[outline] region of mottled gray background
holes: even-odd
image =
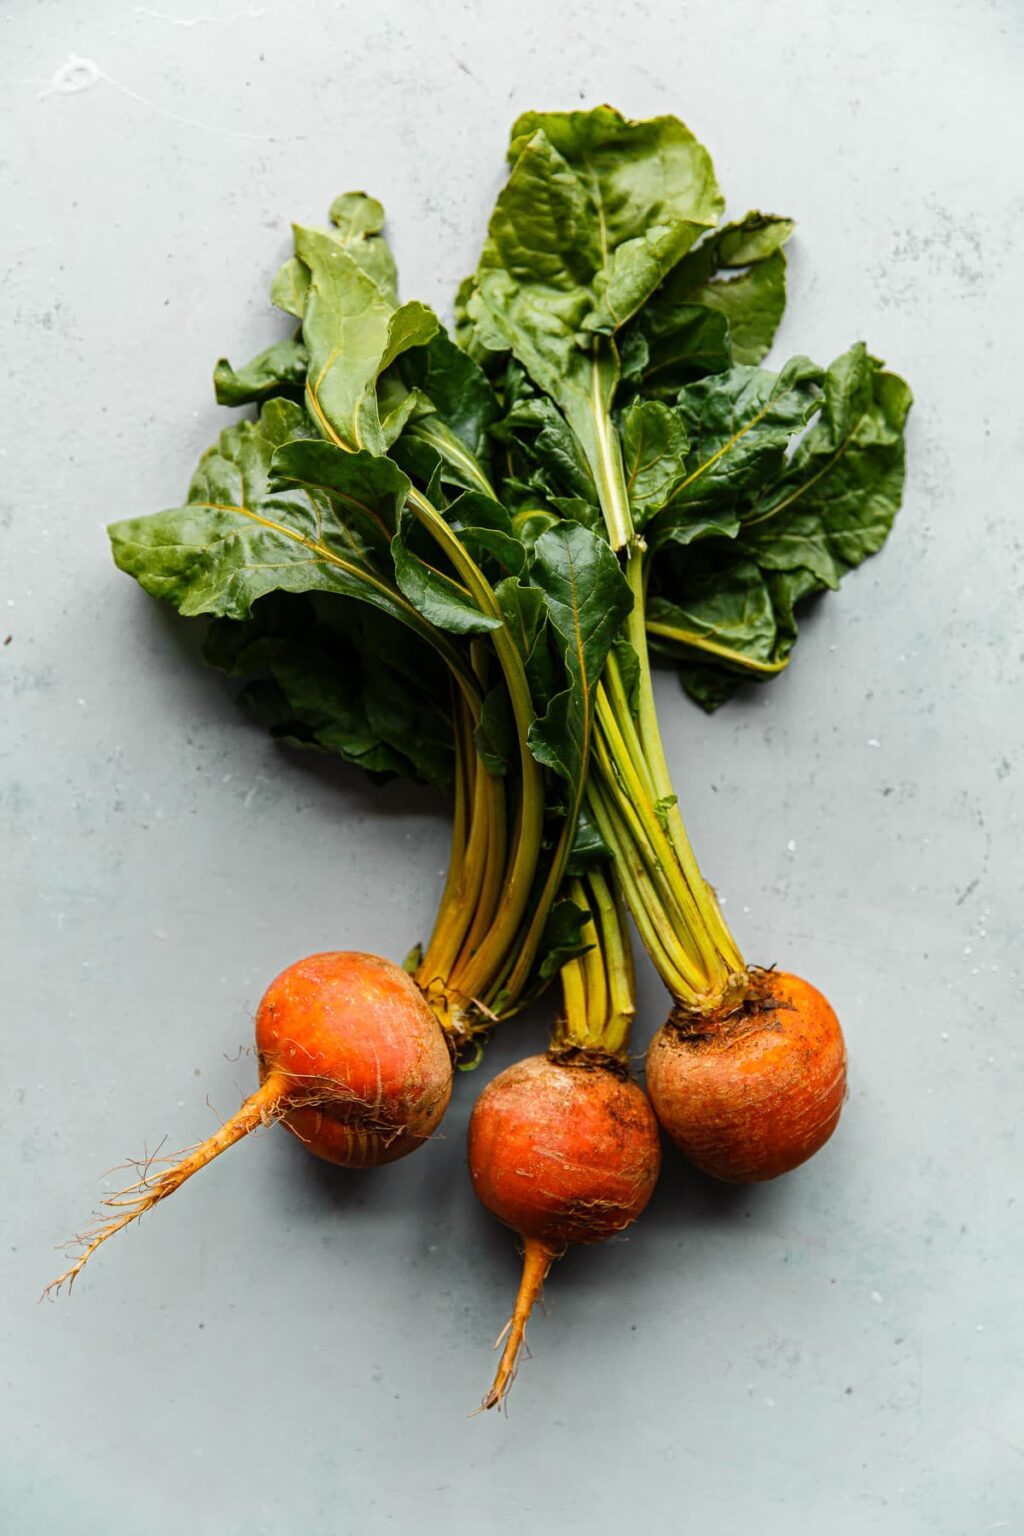
[[[971,1536],[1024,1530],[1019,1191],[1022,697],[1020,170],[1022,13],[1014,0],[897,0],[891,4],[671,3],[355,4],[291,0],[10,0],[0,9],[3,365],[0,446],[2,759],[5,1213],[0,1524],[20,1536],[371,1536],[407,1526],[430,1533],[549,1531]],[[789,315],[778,347],[827,359],[860,335],[914,383],[908,502],[887,551],[809,617],[791,673],[705,720],[665,675],[659,689],[671,757],[696,843],[750,957],[799,969],[828,991],[852,1048],[852,1095],[839,1135],[814,1164],[775,1186],[730,1194],[668,1160],[654,1207],[628,1238],[558,1265],[506,1418],[473,1418],[517,1276],[512,1239],[473,1204],[462,1141],[470,1100],[487,1075],[544,1040],[543,1009],[495,1045],[480,1076],[461,1080],[444,1141],[384,1172],[355,1177],[317,1166],[279,1131],[239,1148],[92,1264],[71,1301],[36,1307],[58,1240],[81,1225],[117,1162],[164,1137],[173,1149],[207,1132],[254,1083],[250,1017],[265,983],[300,953],[345,944],[401,955],[429,924],[447,851],[444,806],[429,796],[275,750],[196,664],[196,637],[111,569],[105,521],[173,503],[219,423],[208,379],[217,355],[241,359],[285,329],[264,296],[293,217],[316,220],[339,189],[365,187],[386,201],[406,291],[443,307],[475,255],[515,111],[609,100],[634,115],[677,110],[711,147],[734,214],[756,205],[796,216]],[[664,996],[644,971],[639,1045],[661,1019]]]

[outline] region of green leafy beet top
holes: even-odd
[[[511,128],[508,180],[497,197],[475,273],[457,291],[454,340],[424,304],[400,301],[380,203],[360,192],[336,198],[326,228],[294,226],[294,253],[275,275],[271,297],[296,328],[237,369],[222,357],[213,372],[217,400],[258,413],[227,428],[200,461],[182,505],[111,526],[116,563],[184,615],[209,615],[206,658],[242,680],[244,702],[281,738],[338,754],[378,777],[407,774],[451,789],[456,800],[452,874],[422,973],[489,1015],[513,1008],[581,947],[587,915],[562,883],[585,873],[642,829],[652,881],[695,938],[672,962],[680,987],[725,986],[739,956],[691,858],[657,731],[648,650],[675,660],[690,697],[713,710],[745,680],[768,681],[789,663],[801,601],[830,587],[884,543],[902,496],[909,387],[858,343],[824,368],[799,355],[776,370],[763,365],[786,304],[786,257],[793,221],[759,211],[720,225],[724,204],[707,151],[675,117],[632,122],[603,106],[588,112],[524,113]]]

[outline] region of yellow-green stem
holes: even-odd
[[[638,729],[640,741],[659,800],[665,809],[667,827],[681,867],[697,906],[702,924],[729,971],[743,971],[744,965],[741,954],[701,874],[679,811],[658,725],[645,623],[646,587],[642,548],[632,547],[627,557],[626,576],[634,597],[634,606],[627,623],[629,639],[639,659],[638,700]]]
[[[522,657],[509,630],[492,588],[451,528],[422,493],[413,489],[408,496],[411,508],[452,563],[481,612],[500,622],[490,635],[507,686],[518,738],[521,791],[517,804],[516,821],[499,904],[487,934],[465,966],[460,966],[451,980],[469,1000],[483,996],[496,975],[502,972],[527,905],[541,846],[544,807],[542,773],[529,748],[526,736],[535,715]]]
[[[625,1055],[635,1012],[635,978],[626,912],[618,884],[611,885],[600,870],[593,870],[589,876],[591,900],[596,909],[608,988],[608,1006],[602,1034],[602,1048],[613,1055]]]
[[[692,974],[689,962],[683,967],[684,950],[701,957],[695,991],[706,999],[722,995],[732,973],[744,969],[741,955],[699,870],[677,807],[658,726],[645,625],[646,593],[643,541],[633,532],[619,438],[610,414],[618,368],[614,342],[609,340],[610,354],[606,356],[597,345],[593,355],[591,414],[584,440],[612,548],[626,550],[625,573],[634,601],[625,630],[638,662],[636,730],[631,735],[640,748],[631,776],[625,767],[633,755],[627,744],[633,721],[623,688],[618,691],[615,713],[628,739],[617,743],[612,754],[623,775],[606,781],[607,811],[614,805],[629,823],[664,815],[664,827],[682,880],[669,879],[684,921],[658,900],[651,912],[641,913],[635,904],[645,884],[638,859],[626,870],[623,883],[638,926],[650,933],[663,924],[673,930],[670,947],[657,940],[651,957],[671,949],[672,971]],[[646,778],[655,795],[641,795],[645,807],[630,816],[626,804]],[[601,373],[601,358],[615,365],[611,373]],[[651,846],[661,849],[662,839],[654,836]]]
[[[605,696],[598,701],[598,735],[595,747],[597,762],[610,792],[615,793],[620,811],[638,851],[648,867],[655,885],[666,891],[669,918],[676,912],[680,921],[672,923],[678,937],[695,961],[712,981],[722,968],[720,957],[702,921],[700,910],[661,821],[656,806],[645,793],[608,700]]]
[[[426,992],[444,991],[476,910],[484,881],[489,851],[488,840],[493,780],[475,754],[472,730],[463,713],[459,723],[456,756],[456,801],[468,802],[468,831],[459,848],[454,832],[449,870],[430,941],[417,973],[417,979]]]
[[[634,1011],[634,979],[625,912],[601,871],[591,870],[584,879],[571,879],[566,890],[571,899],[590,913],[580,937],[591,947],[583,954],[565,963],[561,971],[564,1011],[552,1032],[552,1048],[587,1050],[624,1058]]]
[[[702,977],[670,928],[656,923],[659,904],[642,865],[603,790],[591,775],[588,785],[587,799],[602,838],[611,849],[616,862],[616,871],[640,937],[664,983],[674,998],[695,1004],[702,993]]]

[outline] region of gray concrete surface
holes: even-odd
[[[1022,642],[1019,155],[1022,15],[1014,0],[894,0],[894,4],[423,4],[221,0],[10,0],[0,9],[3,353],[0,434],[2,796],[4,1261],[0,1528],[17,1536],[374,1536],[390,1530],[802,1536],[971,1536],[1024,1530],[1020,1184]],[[665,731],[695,840],[749,954],[811,975],[837,1003],[852,1049],[852,1096],[839,1135],[815,1164],[773,1187],[734,1194],[707,1185],[670,1158],[653,1208],[627,1241],[569,1258],[554,1274],[507,1417],[473,1418],[517,1275],[512,1239],[473,1205],[462,1142],[471,1095],[486,1075],[543,1040],[543,1010],[495,1045],[480,1078],[463,1081],[442,1142],[401,1166],[358,1178],[318,1167],[278,1131],[239,1149],[94,1262],[71,1301],[36,1307],[58,1240],[78,1227],[126,1154],[192,1142],[251,1087],[250,1016],[266,980],[301,952],[344,943],[399,955],[427,928],[446,853],[444,809],[430,797],[276,751],[197,664],[194,637],[111,569],[102,528],[108,519],[173,503],[219,421],[207,380],[216,356],[244,357],[281,329],[264,298],[292,216],[315,220],[338,189],[365,186],[386,201],[406,291],[443,307],[474,254],[515,110],[608,100],[635,115],[677,110],[711,146],[734,212],[757,204],[796,216],[789,317],[778,347],[828,357],[862,334],[915,385],[908,499],[889,549],[809,618],[791,674],[706,721],[662,679]],[[640,1044],[665,1009],[656,981],[643,972]]]

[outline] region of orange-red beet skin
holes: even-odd
[[[333,1163],[356,1167],[384,1164],[401,1157],[430,1136],[442,1118],[451,1095],[452,1060],[442,1030],[416,984],[400,967],[381,957],[357,952],[330,952],[307,957],[282,972],[269,987],[259,1007],[255,1027],[261,1082],[272,1076],[281,1081],[284,1094],[299,1104],[282,1116],[283,1122],[313,1153]],[[311,1101],[322,1096],[324,1103],[300,1106],[307,1090]]]
[[[596,1243],[622,1229],[639,1215],[652,1195],[661,1163],[657,1123],[646,1096],[636,1083],[606,1068],[558,1064],[546,1056],[534,1056],[506,1069],[486,1087],[474,1107],[469,1128],[469,1167],[477,1196],[494,1215],[525,1237],[539,1239],[557,1251],[567,1243]]]
[[[682,1029],[670,1020],[653,1039],[646,1060],[646,1086],[660,1124],[687,1158],[708,1174],[731,1183],[769,1180],[802,1164],[829,1139],[838,1121],[846,1091],[846,1052],[839,1021],[825,997],[805,981],[787,973],[753,972],[751,997],[746,1008],[727,1017],[695,1022]]]

